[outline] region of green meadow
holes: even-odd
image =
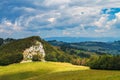
[[[53,62],[31,62],[29,63],[14,64],[7,66],[0,66],[0,80],[120,80],[120,71],[104,70],[93,70],[89,69],[89,67],[82,66],[78,66],[67,63]]]

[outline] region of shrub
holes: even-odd
[[[33,54],[32,61],[40,61],[44,60],[43,56],[41,55],[43,54],[35,54],[34,56]]]

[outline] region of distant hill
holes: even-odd
[[[60,46],[61,48],[65,46],[69,48],[74,48],[80,50],[88,51],[93,52],[100,54],[106,53],[115,54],[120,54],[120,41],[108,42],[101,42],[89,41],[83,42],[69,43],[60,41],[52,40],[53,41],[48,41],[49,43],[55,46]]]
[[[58,48],[56,47],[51,46],[51,45],[42,39],[38,36],[33,36],[31,37],[30,37],[22,39],[16,39],[18,40],[10,39],[5,40],[1,39],[2,46],[1,44],[0,49],[0,65],[6,65],[14,63],[18,63],[22,61],[23,59],[23,51],[28,48],[29,48],[36,43],[34,42],[37,41],[38,41],[42,43],[46,54],[45,59],[45,60],[50,61],[54,61],[67,62],[71,62],[72,58],[73,59],[77,57],[74,57],[64,52]]]
[[[88,59],[94,56],[104,55],[103,54],[102,52],[102,54],[98,54],[94,52],[89,51],[82,48],[79,48],[73,45],[72,44],[74,43],[69,43],[60,41],[52,40],[53,41],[49,41],[47,42],[51,44],[51,45],[60,47],[61,50],[71,55],[76,55],[83,59],[85,58],[89,58]]]
[[[120,40],[120,38],[110,37],[50,37],[48,38],[43,38],[47,41],[55,40],[59,41],[68,42],[73,42],[71,43],[76,42],[80,42],[91,41],[104,42],[112,42],[118,40]]]

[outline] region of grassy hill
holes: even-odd
[[[90,70],[89,67],[79,66],[72,65],[68,63],[51,62],[34,62],[30,63],[14,64],[7,66],[0,66],[0,80],[119,80],[120,78],[120,71],[115,71],[99,70]]]
[[[34,36],[26,38],[22,39],[14,40],[10,41],[10,39],[8,43],[8,40],[6,44],[2,44],[2,46],[0,46],[0,65],[6,65],[14,63],[18,63],[22,61],[23,59],[23,54],[22,54],[25,49],[29,48],[36,43],[34,42],[37,41],[38,41],[42,43],[46,54],[45,59],[45,60],[49,61],[53,61],[66,62],[72,62],[72,59],[76,59],[77,57],[72,56],[60,50],[59,48],[51,46],[51,45],[42,39],[38,36]]]

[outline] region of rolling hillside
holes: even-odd
[[[90,70],[89,67],[79,66],[72,65],[67,63],[48,62],[33,62],[35,63],[31,62],[33,63],[29,63],[15,64],[4,67],[0,66],[0,80],[119,80],[120,78],[120,71],[114,71],[98,70]]]
[[[96,42],[94,41],[90,42],[92,41],[87,42],[83,42],[69,43],[60,41],[52,40],[53,41],[48,41],[49,43],[55,46],[60,46],[61,47],[65,46],[69,48],[73,48],[86,51],[93,52],[100,54],[106,53],[113,54],[120,54],[120,41],[108,42]]]

